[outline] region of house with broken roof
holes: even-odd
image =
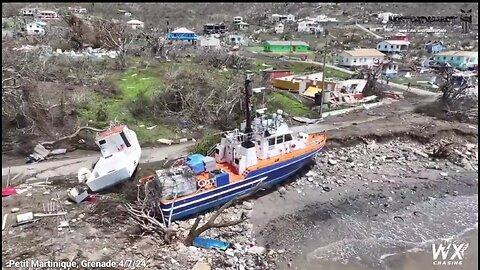
[[[242,31],[244,30],[248,30],[249,28],[249,24],[245,22],[241,21],[243,22],[241,22],[234,24],[235,31],[236,30]]]
[[[300,20],[298,23],[297,31],[299,32],[314,33],[319,33],[323,32],[323,28],[318,22],[314,20],[307,19],[305,20]]]
[[[346,67],[371,67],[377,64],[382,62],[385,56],[386,55],[375,49],[355,49],[353,50],[347,50],[339,54],[338,59],[338,65]]]
[[[35,20],[25,25],[25,29],[24,30],[26,31],[27,35],[44,35],[45,33],[45,29],[46,23],[40,20]]]
[[[300,41],[265,41],[263,44],[264,52],[284,53],[287,52],[301,52],[305,53],[309,51],[309,46],[306,42]]]
[[[442,43],[444,42],[438,41],[434,41],[432,42],[428,42],[425,44],[425,48],[428,54],[433,54],[439,53],[446,49],[446,46]]]
[[[223,34],[227,32],[228,30],[227,26],[223,23],[206,23],[203,28],[203,32],[205,35],[216,34]]]
[[[385,40],[378,43],[377,46],[378,51],[389,53],[399,52],[403,52],[407,51],[410,44],[410,42],[405,40]]]
[[[228,44],[235,45],[248,46],[248,42],[249,43],[247,39],[244,35],[240,35],[232,34],[225,38],[225,42]]]
[[[274,22],[295,22],[296,18],[295,19],[295,15],[291,14],[286,15],[276,14],[272,14],[271,16],[271,20]]]
[[[38,9],[36,8],[25,8],[21,9],[21,15],[23,16],[30,17],[34,17],[34,16],[38,11]]]
[[[284,33],[284,31],[285,27],[283,23],[277,23],[274,28],[274,33],[276,34],[280,34]]]
[[[447,64],[455,68],[462,70],[474,69],[477,65],[478,68],[478,51],[446,51],[437,54],[433,57],[435,61],[440,64]]]

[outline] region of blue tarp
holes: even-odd
[[[204,156],[200,154],[193,154],[187,157],[187,165],[192,169],[195,174],[201,173],[201,172],[205,171],[205,168],[203,160]]]
[[[205,248],[214,249],[226,250],[229,246],[229,243],[222,241],[209,238],[197,237],[196,236],[193,240],[193,245],[197,247]]]

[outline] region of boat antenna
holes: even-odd
[[[252,131],[251,124],[251,116],[250,105],[251,89],[251,85],[253,74],[249,73],[246,74],[245,87],[245,109],[246,123],[246,127],[244,132],[249,135]]]

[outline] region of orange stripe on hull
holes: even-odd
[[[247,168],[248,171],[252,171],[267,167],[274,164],[295,158],[302,155],[324,146],[326,142],[326,134],[312,134],[308,136],[306,148],[293,151],[291,153],[283,154],[263,160],[259,160],[257,164],[253,166]],[[237,174],[236,169],[233,165],[226,163],[217,163],[216,166],[217,169],[222,170],[229,174],[229,179],[230,183],[240,182],[246,178],[242,175]],[[209,184],[192,194],[186,196],[182,198],[184,198],[195,195],[201,192],[210,190],[215,188],[214,183],[209,183]],[[197,183],[201,180],[207,180],[211,178],[209,172],[203,172],[196,176]],[[163,203],[168,203],[174,200],[162,200]]]

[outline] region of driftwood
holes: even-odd
[[[247,194],[237,197],[231,200],[219,208],[205,224],[198,228],[201,219],[201,215],[197,217],[189,232],[187,236],[183,241],[186,246],[190,246],[193,245],[193,239],[201,234],[206,231],[212,228],[219,228],[231,226],[238,224],[246,220],[248,218],[243,215],[240,219],[231,221],[223,222],[216,223],[215,221],[224,210],[231,206],[235,203],[244,199],[254,194],[261,186],[262,181],[260,181],[255,187],[252,191]]]
[[[451,153],[451,151],[450,146],[453,145],[453,142],[449,142],[449,143],[444,144],[435,149],[434,150],[430,156],[435,160],[436,159],[444,159],[448,157]]]
[[[144,191],[145,195],[143,199],[140,198],[140,184],[137,188],[137,200],[135,204],[127,203],[126,202],[125,206],[129,214],[132,221],[138,224],[143,231],[151,233],[156,233],[162,236],[164,241],[167,243],[171,243],[172,240],[175,235],[175,230],[166,227],[162,222],[157,219],[158,212],[162,213],[159,206],[159,199],[160,192],[157,185],[155,181],[150,181],[145,183],[144,187]]]
[[[40,145],[44,146],[47,145],[53,145],[59,142],[70,139],[74,138],[83,130],[89,130],[97,132],[102,132],[106,130],[104,129],[99,129],[85,126],[83,127],[78,128],[76,132],[68,136],[62,137],[54,141],[49,141],[40,143]]]

